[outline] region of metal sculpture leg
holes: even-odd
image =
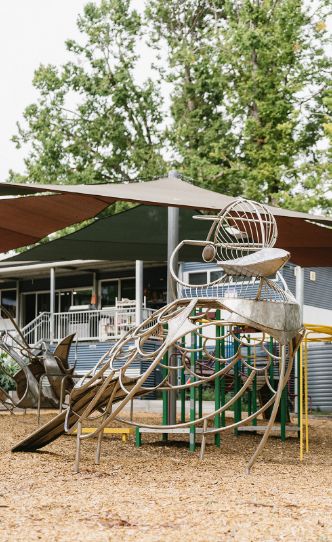
[[[271,415],[267,426],[263,436],[256,450],[249,461],[246,470],[247,474],[250,474],[250,471],[259,454],[260,454],[269,436],[273,426],[278,410],[280,403],[282,393],[285,383],[286,354],[286,346],[282,344],[281,349],[281,364],[279,382],[277,390]]]
[[[80,455],[81,441],[82,427],[82,423],[80,422],[78,422],[77,431],[76,450],[76,455],[75,460],[74,471],[75,473],[79,473],[80,471],[79,467],[80,463]]]
[[[98,435],[96,452],[95,461],[95,462],[98,466],[100,463],[101,451],[101,447],[102,441],[104,434],[104,430],[102,430]]]
[[[206,439],[207,421],[208,421],[207,418],[204,420],[203,427],[202,440],[201,444],[200,455],[200,460],[203,460],[204,458],[206,443]]]
[[[39,427],[40,423],[41,405],[41,394],[42,382],[45,375],[41,375],[40,379],[38,383],[38,394],[37,413],[37,424]]]

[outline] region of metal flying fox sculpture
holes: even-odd
[[[171,258],[170,267],[177,293],[175,301],[156,311],[144,322],[127,332],[74,388],[70,395],[68,409],[14,447],[12,451],[31,451],[44,446],[66,431],[71,433],[77,429],[77,446],[75,470],[79,471],[80,447],[82,439],[98,436],[96,458],[99,463],[104,429],[115,420],[135,426],[162,431],[190,429],[190,438],[196,433],[202,435],[202,458],[207,436],[246,424],[258,416],[269,412],[268,421],[261,441],[247,465],[249,471],[268,438],[276,418],[282,393],[291,373],[295,354],[302,337],[302,326],[299,306],[287,286],[280,271],[291,255],[287,252],[273,247],[277,238],[277,225],[274,217],[265,205],[240,198],[229,205],[216,216],[200,216],[195,218],[213,221],[206,240],[183,240],[176,248]],[[134,419],[128,420],[121,417],[124,407],[135,397],[158,390],[169,394],[209,385],[215,386],[224,379],[233,384],[239,367],[241,368],[241,385],[237,384],[232,397],[210,414],[192,417],[169,425],[148,425]],[[174,263],[185,245],[201,246],[203,262],[215,263],[220,272],[215,280],[202,284],[188,284],[180,277]],[[268,387],[269,397],[247,418],[234,421],[224,426],[209,423],[228,410],[253,386],[255,380]],[[165,375],[155,387],[148,384],[150,374],[159,367]],[[82,435],[82,429],[97,412],[95,432]],[[179,374],[185,374],[190,377],[181,381]],[[272,382],[270,378],[271,373],[277,375]]]

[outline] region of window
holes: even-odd
[[[210,271],[210,280],[211,282],[216,281],[216,280],[221,278],[224,274],[223,271],[219,271],[220,270],[216,271]]]
[[[208,281],[208,276],[207,272],[191,272],[193,273],[189,273],[189,284],[194,284],[196,285],[201,284],[206,284]]]
[[[43,312],[49,312],[50,310],[50,293],[46,292],[44,293],[38,293],[37,296],[37,315]]]
[[[135,280],[131,279],[127,280],[128,279],[124,280],[121,280],[121,297],[122,299],[126,299],[135,300],[136,296],[135,285]]]
[[[91,301],[92,293],[92,289],[86,289],[82,290],[74,290],[73,292],[72,305],[78,306],[85,305],[90,305]]]
[[[101,308],[106,307],[115,306],[116,300],[126,299],[135,300],[136,295],[135,288],[135,279],[131,278],[124,278],[122,279],[118,279],[102,280],[100,283],[100,298]]]
[[[312,281],[316,281],[316,272],[314,271],[310,271],[310,280]]]
[[[57,293],[58,303],[58,311],[61,312],[67,312],[72,304],[72,292],[70,291],[62,291]]]
[[[221,278],[224,274],[223,270],[219,269],[215,267],[214,268],[199,272],[194,271],[187,274],[187,281],[185,276],[183,281],[190,284],[194,284],[199,285],[209,283]]]
[[[17,307],[16,298],[16,290],[14,289],[12,290],[2,290],[1,293],[1,304],[10,314],[13,318],[16,318],[16,305]],[[3,319],[4,318],[8,318],[7,314],[6,313],[2,311],[1,315]]]
[[[101,308],[106,307],[115,306],[115,300],[119,297],[118,295],[119,285],[117,280],[113,281],[103,281],[101,284]]]

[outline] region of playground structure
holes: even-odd
[[[39,423],[41,407],[59,407],[60,413],[63,407],[66,394],[70,393],[74,386],[73,378],[75,367],[70,368],[68,364],[68,356],[75,334],[67,335],[57,346],[53,353],[48,349],[45,343],[37,350],[30,347],[8,311],[3,307],[0,308],[5,313],[15,332],[6,330],[0,337],[0,350],[19,367],[17,372],[12,375],[7,373],[4,364],[0,370],[5,374],[15,383],[17,400],[8,394],[4,389],[0,388],[0,401],[3,406],[12,413],[14,408],[38,408],[38,422]]]
[[[79,471],[81,440],[97,436],[96,464],[100,462],[102,438],[105,430],[115,420],[136,427],[136,441],[139,446],[142,432],[159,432],[165,436],[170,433],[189,433],[190,450],[195,451],[196,434],[202,434],[201,455],[203,459],[207,434],[215,435],[215,444],[220,445],[220,434],[227,429],[244,430],[252,422],[251,430],[257,431],[257,417],[263,413],[267,419],[262,439],[246,467],[249,472],[274,427],[275,421],[279,415],[284,439],[287,410],[286,385],[292,370],[294,359],[303,335],[299,306],[278,271],[289,259],[289,252],[274,248],[277,235],[276,221],[269,210],[263,205],[241,199],[226,207],[218,216],[197,217],[213,221],[206,241],[182,241],[175,250],[170,261],[170,268],[177,290],[176,300],[154,313],[139,326],[125,334],[97,364],[93,370],[79,381],[71,392],[67,409],[14,447],[12,451],[33,451],[49,443],[65,431],[69,433],[77,432],[75,471]],[[203,248],[203,260],[220,264],[220,276],[209,284],[185,284],[178,276],[174,264],[178,252],[187,245]],[[164,407],[162,425],[150,425],[120,418],[121,411],[134,397],[153,392],[162,392]],[[206,415],[202,411],[202,392],[206,385],[213,386],[215,394],[215,411]],[[149,368],[134,378],[130,376],[131,365],[139,357],[149,362]],[[170,407],[179,394],[181,400],[180,422],[169,420]],[[162,381],[155,387],[146,386],[148,377],[158,366],[162,371]],[[234,422],[226,426],[226,411],[234,407]],[[185,408],[186,393],[190,394],[190,417],[186,421]],[[241,411],[245,396],[248,401],[248,416],[243,420]],[[84,435],[83,429],[92,420],[97,427]],[[145,347],[149,341],[155,341],[157,348],[153,353]],[[260,394],[260,405],[257,409],[257,394]],[[198,416],[196,409],[197,395],[199,406]]]

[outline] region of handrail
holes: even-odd
[[[76,337],[78,341],[87,341],[91,340],[102,341],[112,338],[119,338],[136,325],[135,307],[113,307],[101,309],[82,310],[62,312],[57,312],[53,313],[54,331],[53,341],[58,342],[70,333],[76,333]],[[40,344],[43,340],[47,342],[51,340],[51,313],[44,311],[22,328],[22,334],[26,340],[31,345]],[[144,319],[155,311],[144,307],[142,309]]]

